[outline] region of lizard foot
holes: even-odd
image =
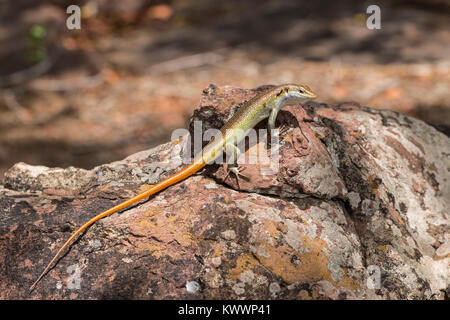
[[[249,177],[242,174],[241,172],[245,170],[245,167],[239,166],[230,166],[228,165],[227,171],[228,171],[223,181],[227,181],[226,180],[231,172],[235,175],[239,191],[240,189],[239,180],[239,176],[240,176],[248,180],[249,178]]]

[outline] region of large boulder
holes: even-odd
[[[30,294],[29,287],[71,233],[91,217],[145,189],[179,170],[185,149],[178,140],[132,155],[125,159],[88,170],[77,168],[49,168],[18,163],[7,172],[0,188],[0,299],[352,299],[443,299],[448,295],[450,274],[449,210],[450,206],[450,138],[419,120],[391,111],[377,110],[351,103],[332,106],[309,102],[299,106],[287,107],[279,113],[277,124],[286,128],[278,144],[278,170],[263,174],[259,165],[244,165],[245,178],[227,177],[223,166],[213,165],[127,210],[112,215],[96,223],[79,238]],[[201,120],[204,128],[219,128],[241,103],[265,88],[249,89],[211,86],[205,89],[192,119],[191,130],[195,120]]]

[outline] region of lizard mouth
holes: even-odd
[[[304,97],[308,99],[314,99],[318,97],[317,94],[313,93],[315,92],[310,91],[308,92],[303,94]]]
[[[312,92],[310,92],[308,96],[308,98],[313,99],[317,98],[318,97],[317,94],[316,94]]]

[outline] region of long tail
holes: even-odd
[[[73,240],[78,235],[84,230],[98,220],[127,207],[160,191],[190,176],[205,166],[205,162],[201,159],[190,164],[180,171],[166,179],[153,186],[149,189],[128,200],[101,213],[91,219],[83,225],[75,232],[71,236],[59,250],[38,278],[32,285],[29,290],[32,291],[43,277],[47,273],[63,251]]]

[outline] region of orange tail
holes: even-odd
[[[70,237],[59,250],[38,278],[30,288],[30,293],[35,288],[37,284],[50,269],[53,264],[58,258],[63,251],[72,241],[72,240],[84,230],[98,220],[127,207],[160,191],[188,177],[205,166],[205,162],[202,160],[194,162],[175,174],[153,186],[149,189],[128,200],[101,213],[91,219],[83,225],[74,233]]]

